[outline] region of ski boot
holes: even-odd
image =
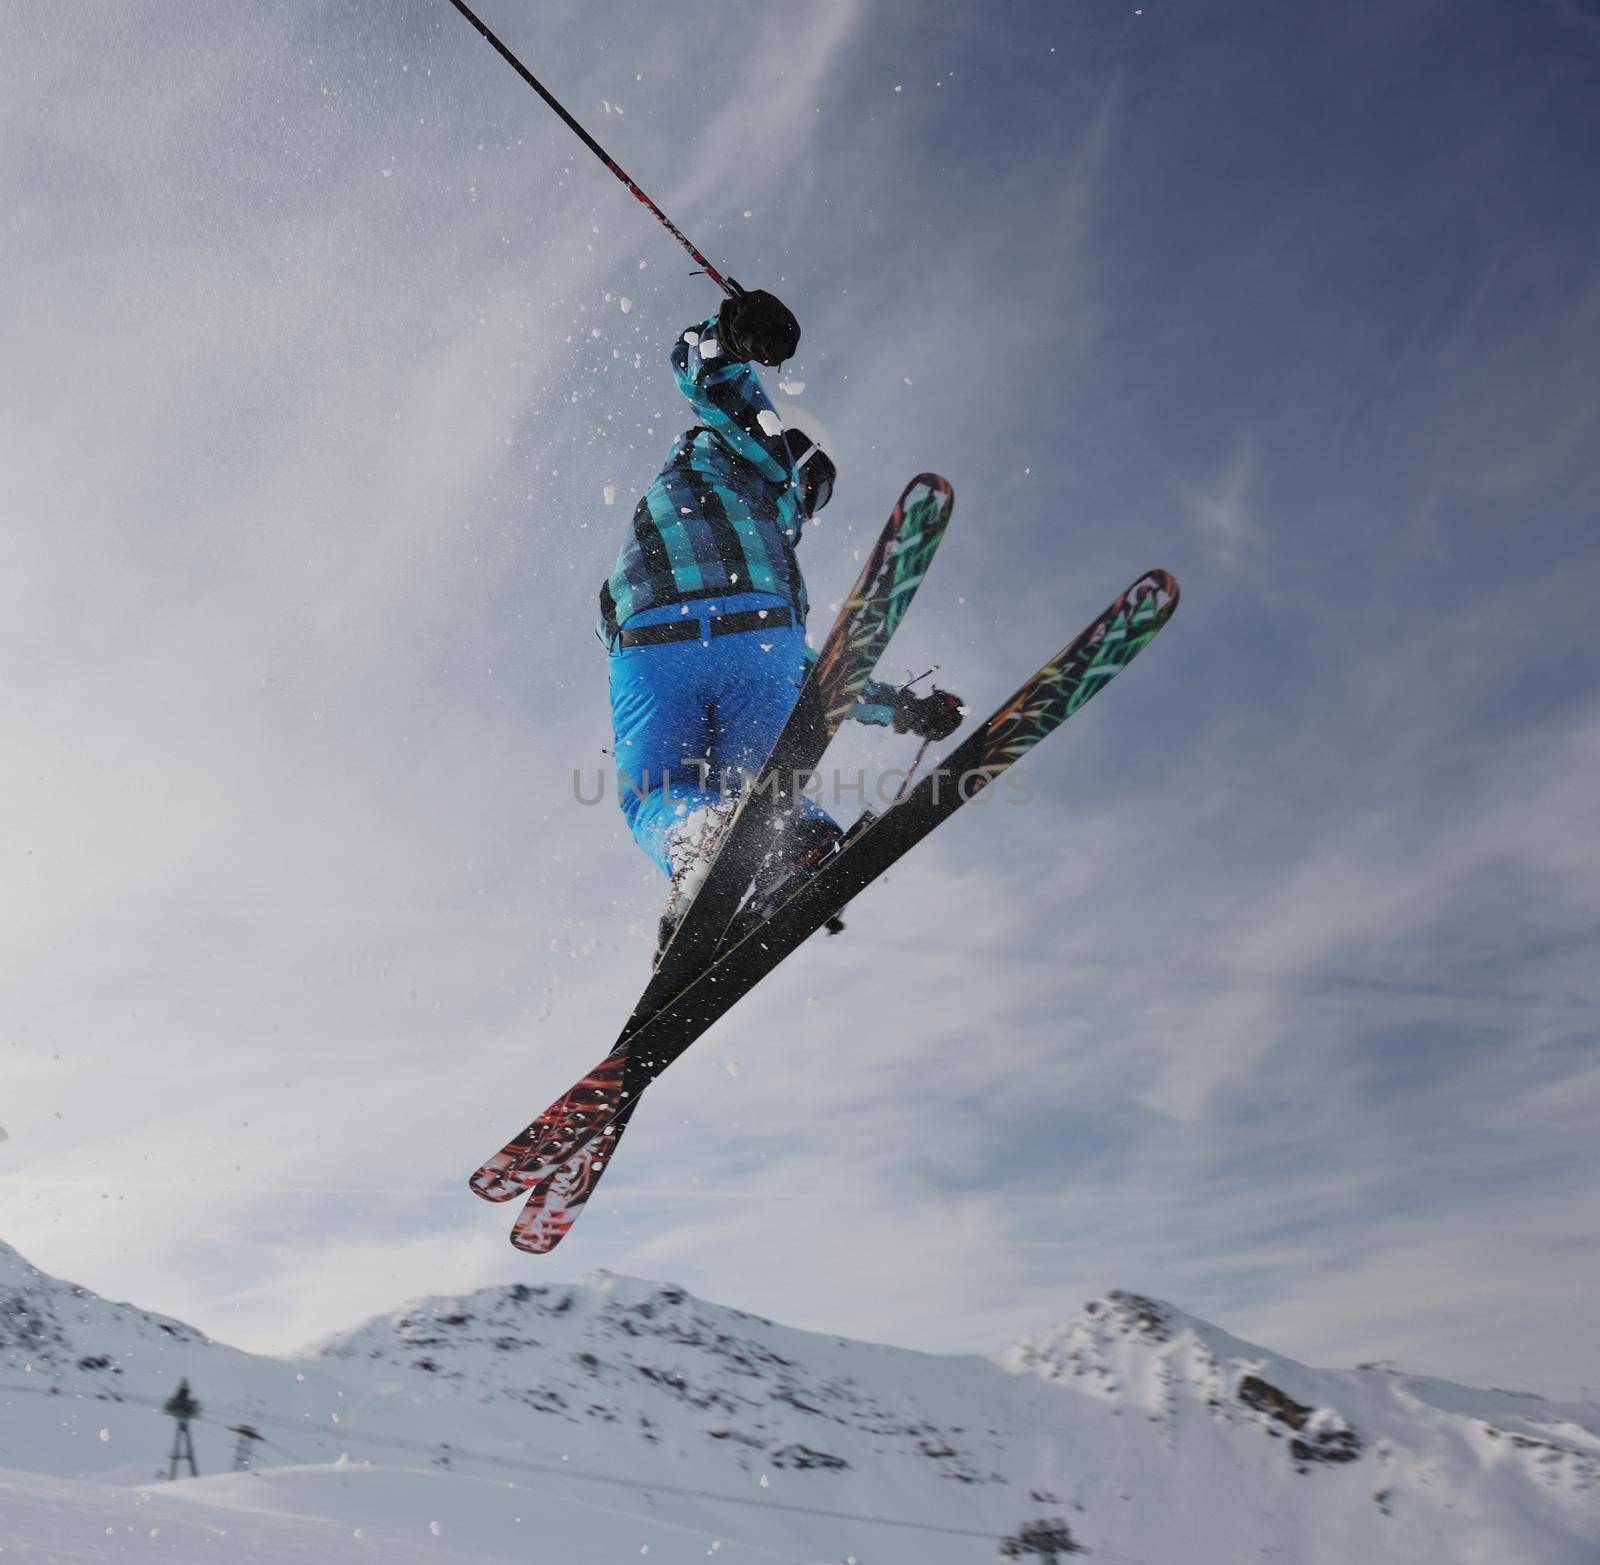
[[[755,879],[754,888],[736,918],[725,943],[731,946],[769,916],[783,900],[837,851],[844,833],[830,821],[795,815],[783,822],[776,845],[765,857]],[[840,932],[845,926],[835,917],[825,924],[830,934]]]
[[[671,870],[671,889],[658,921],[658,940],[655,961],[657,966],[705,877],[734,813],[735,801],[727,800],[692,812],[668,839],[667,849]]]

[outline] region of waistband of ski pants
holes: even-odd
[[[638,647],[693,641],[708,642],[715,637],[758,631],[781,631],[800,625],[792,605],[780,595],[761,592],[747,592],[659,606],[630,617],[609,649],[613,653]]]

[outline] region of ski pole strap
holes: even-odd
[[[480,18],[461,0],[449,1],[463,16],[599,159],[657,219],[696,261],[704,272],[731,297],[743,292],[738,285],[722,275],[585,129],[523,64]]]

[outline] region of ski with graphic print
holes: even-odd
[[[862,568],[802,686],[794,708],[755,781],[744,789],[718,850],[612,1052],[598,1072],[581,1080],[471,1175],[470,1187],[488,1200],[506,1200],[531,1186],[551,1160],[562,1161],[577,1135],[614,1109],[613,1076],[619,1080],[630,1037],[711,962],[773,840],[773,825],[787,817],[837,729],[861,695],[917,591],[952,515],[953,489],[942,476],[924,472],[908,483]]]
[[[644,1089],[737,1001],[848,902],[1092,698],[1153,639],[1177,607],[1179,587],[1169,574],[1156,570],[1139,579],[1080,635],[1043,667],[942,763],[881,817],[865,816],[846,837],[839,850],[793,890],[765,920],[730,940],[717,959],[573,1089],[584,1094],[585,1122],[549,1122],[539,1162],[524,1160],[517,1170],[519,1182],[478,1193],[506,1200],[536,1180],[512,1231],[512,1244],[531,1253],[549,1253],[571,1228],[610,1162]]]

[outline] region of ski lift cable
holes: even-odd
[[[944,1535],[1003,1542],[1006,1534],[772,1500],[763,1500],[666,1483],[655,1483],[590,1472],[570,1464],[532,1461],[480,1452],[451,1442],[431,1445],[394,1436],[365,1432],[342,1422],[329,1429],[310,1431],[336,1441],[406,1450],[435,1458],[443,1449],[449,1456],[490,1466],[624,1488],[643,1494],[669,1494],[764,1510],[775,1510]],[[207,1401],[211,1414],[202,1414],[197,1422],[222,1425],[224,1419],[247,1417],[251,1420],[307,1432],[308,1423],[279,1415]],[[1150,1561],[1078,1543],[1077,1552],[1109,1561],[1109,1565],[1151,1565]],[[51,1387],[0,1383],[0,1389],[34,1394],[62,1395]],[[161,1399],[120,1393],[114,1400],[157,1408]],[[79,1393],[85,1400],[92,1394]]]

